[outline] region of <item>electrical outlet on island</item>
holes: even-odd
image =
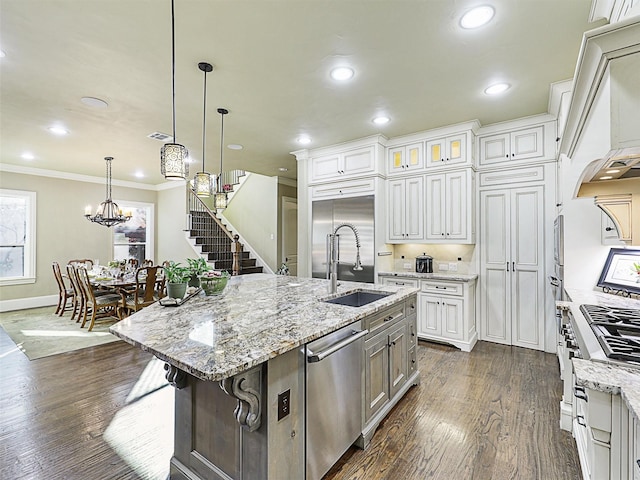
[[[449,262],[449,271],[453,272],[457,272],[458,268],[457,268],[458,266],[456,262]]]
[[[449,269],[449,264],[447,263],[440,263],[438,266],[439,270],[442,271],[448,271]]]
[[[403,263],[403,268],[406,270],[410,270],[412,269],[411,264],[412,263]]]

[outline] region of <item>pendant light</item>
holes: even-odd
[[[111,194],[111,163],[114,157],[105,157],[106,165],[106,198],[98,207],[95,215],[91,216],[91,206],[87,206],[85,209],[85,217],[92,222],[108,227],[126,222],[131,219],[132,215],[130,211],[123,214],[123,212],[116,203],[112,201]]]
[[[171,0],[171,24],[172,46],[172,119],[173,137],[171,143],[166,143],[161,149],[161,172],[167,180],[183,180],[187,178],[189,170],[188,163],[188,152],[185,146],[176,143],[176,133],[175,82],[175,29],[174,6],[174,0]]]
[[[212,180],[211,175],[205,171],[205,160],[206,118],[206,84],[207,74],[213,70],[213,66],[211,64],[204,62],[200,62],[197,67],[204,73],[203,102],[203,123],[202,146],[202,171],[197,173],[194,178],[194,190],[196,194],[201,197],[210,197],[213,191]]]
[[[221,108],[216,109],[221,116],[221,129],[220,152],[220,173],[217,180],[217,189],[214,200],[214,204],[216,209],[225,209],[227,206],[228,197],[227,199],[227,192],[225,191],[222,177],[223,169],[224,130],[224,116],[230,112],[227,109]]]

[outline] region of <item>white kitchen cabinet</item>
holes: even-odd
[[[337,152],[312,158],[310,159],[310,183],[341,180],[358,175],[374,174],[376,169],[375,154],[375,150],[372,146]]]
[[[423,148],[423,143],[421,142],[409,145],[396,147],[388,149],[388,156],[387,173],[392,174],[397,173],[401,173],[414,170],[420,170],[424,167]]]
[[[468,162],[467,153],[467,133],[461,133],[441,138],[434,139],[426,142],[426,148],[427,168],[441,166],[456,164],[464,164]]]
[[[474,282],[469,282],[429,279],[431,280],[421,280],[421,290],[418,296],[418,337],[422,339],[438,341],[451,344],[465,351],[471,351],[477,340],[477,335],[475,323],[475,286]]]
[[[430,242],[443,243],[474,243],[474,211],[473,204],[475,183],[472,169],[468,169],[452,172],[426,175],[426,194],[427,198],[426,205],[426,240]]]
[[[396,243],[399,241],[412,241],[424,239],[424,176],[418,176],[414,177],[388,180],[388,237],[389,243]]]
[[[544,333],[545,311],[544,241],[545,237],[544,220],[544,185],[518,187],[480,191],[480,247],[481,267],[479,283],[481,290],[480,339],[500,343],[542,350],[545,344]]]
[[[629,416],[629,480],[640,480],[640,420],[631,414]]]
[[[490,166],[502,163],[516,163],[524,161],[531,161],[539,159],[544,159],[545,155],[554,155],[554,151],[548,152],[545,151],[545,133],[549,135],[550,132],[545,132],[545,128],[543,125],[533,127],[520,129],[512,131],[483,136],[479,136],[479,166],[482,167]]]

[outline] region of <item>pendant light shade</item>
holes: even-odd
[[[202,171],[197,173],[196,174],[194,180],[194,190],[196,194],[201,197],[210,197],[214,190],[211,175],[205,171],[206,138],[206,90],[207,74],[213,70],[213,66],[211,64],[204,62],[199,62],[198,67],[204,74],[203,97],[203,121],[202,144]]]
[[[223,160],[224,138],[224,116],[230,112],[227,109],[221,108],[216,109],[221,116],[221,129],[220,152],[220,172],[217,181],[217,186],[216,193],[214,199],[214,205],[216,209],[223,209],[227,208],[228,201],[227,192],[225,191],[222,177],[223,169]]]
[[[175,86],[175,29],[174,0],[171,0],[171,27],[172,49],[172,118],[173,140],[174,143],[167,143],[161,149],[161,172],[167,180],[183,180],[187,178],[189,172],[188,159],[188,151],[186,147],[176,142]]]

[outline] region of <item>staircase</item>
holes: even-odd
[[[226,270],[234,275],[238,275],[263,272],[263,267],[256,265],[256,259],[251,257],[249,252],[243,250],[243,246],[239,241],[239,236],[232,234],[220,220],[194,192],[187,184],[187,201],[188,227],[189,237],[199,249],[201,257],[206,259],[209,264],[216,270]]]

